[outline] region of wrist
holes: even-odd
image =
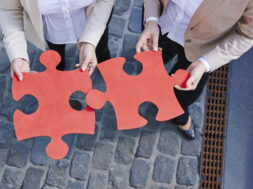
[[[207,69],[204,63],[203,62],[198,60],[197,62],[197,66],[198,66],[200,71],[202,74],[208,71],[207,70]]]

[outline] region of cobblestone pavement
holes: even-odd
[[[199,174],[203,119],[205,93],[200,97],[197,102],[190,107],[194,125],[197,129],[197,137],[193,142],[185,139],[174,124],[169,121],[160,123],[155,121],[156,109],[154,105],[146,103],[141,106],[140,113],[150,122],[144,127],[139,129],[124,131],[117,131],[114,110],[110,104],[106,104],[103,109],[96,111],[96,135],[73,134],[65,136],[64,139],[70,147],[70,152],[64,160],[56,161],[48,158],[45,152],[45,148],[49,141],[48,137],[40,137],[23,141],[17,143],[12,122],[13,111],[18,108],[28,114],[34,112],[38,106],[35,98],[30,96],[23,97],[19,102],[13,101],[11,93],[11,80],[9,76],[9,65],[5,50],[1,42],[0,49],[0,189],[35,189],[39,188],[48,189],[62,188],[73,189],[79,189],[83,188],[94,189],[114,188],[120,189],[137,188],[160,189],[174,189],[199,188]],[[112,56],[124,56],[127,60],[125,67],[126,73],[137,74],[140,69],[140,65],[132,60],[135,50],[135,44],[141,31],[141,14],[142,0],[117,0],[115,5],[112,19],[110,25],[110,39],[109,44]],[[38,62],[41,52],[29,43],[29,53],[33,70],[44,71],[43,66]],[[69,64],[68,70],[73,68],[78,59],[78,53],[76,45],[67,45],[66,60]],[[85,96],[75,92],[72,96],[72,103],[77,109],[81,102],[85,106]],[[92,75],[94,87],[101,90],[106,89],[99,73]]]

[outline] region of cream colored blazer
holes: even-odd
[[[252,47],[253,43],[253,0],[204,0],[193,16],[191,21],[185,33],[185,43],[184,41],[185,52],[188,60],[192,62],[196,61],[199,57],[204,56],[210,64],[212,71],[225,64],[239,57]],[[168,4],[169,0],[144,0],[144,21],[149,17],[159,17],[165,10]]]
[[[43,31],[43,27],[42,18],[39,7],[39,0],[0,0],[0,24],[4,37],[3,41],[10,61],[14,60],[16,58],[23,58],[29,60],[27,52],[27,44],[26,39],[32,43],[40,49],[45,50],[46,44],[44,37]],[[87,8],[86,13],[87,16],[86,23],[81,36],[79,42],[87,42],[92,44],[95,46],[97,45],[106,27],[107,22],[110,16],[111,11],[115,0],[94,0],[94,2]]]

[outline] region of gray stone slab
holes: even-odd
[[[155,145],[156,138],[156,134],[155,132],[143,131],[142,131],[139,143],[139,147],[138,145],[136,156],[139,157],[148,158],[148,160],[151,156],[153,152]]]
[[[123,164],[127,164],[126,165],[131,163],[133,158],[135,144],[135,140],[131,138],[127,137],[119,137],[119,140],[116,148],[115,155],[115,162]]]
[[[196,184],[198,171],[198,164],[197,159],[196,159],[189,157],[181,157],[179,160],[177,172],[176,178],[177,176],[177,183],[183,185],[192,186]]]
[[[38,103],[37,99],[34,96],[30,95],[24,95],[26,96],[22,97],[18,104],[19,109],[24,113],[26,114],[30,114],[34,113],[37,109],[38,107]]]
[[[3,174],[0,185],[0,189],[20,189],[20,188],[22,184],[22,180],[23,176],[21,171],[19,170],[13,170],[9,168],[6,168]]]
[[[83,184],[79,182],[68,181],[66,188],[67,189],[84,189],[84,184]]]
[[[124,40],[122,54],[121,56],[125,57],[128,61],[132,61],[134,60],[133,57],[136,52],[135,47],[138,40],[138,37],[133,35],[127,35],[129,34],[125,35]]]
[[[120,15],[124,14],[125,12],[129,10],[130,5],[131,1],[129,0],[119,0],[115,1],[115,2],[113,14]]]
[[[37,165],[46,165],[46,164],[48,160],[48,156],[46,152],[46,148],[50,141],[50,138],[44,137],[38,137],[34,139],[34,143],[32,149],[31,158],[31,162]]]
[[[0,87],[1,85],[0,90],[0,99],[2,102],[2,100],[6,86],[6,76],[4,75],[0,75]]]
[[[13,125],[9,123],[5,122],[1,120],[0,121],[0,150],[1,148],[5,148],[9,147],[11,140],[12,134],[13,136]]]
[[[149,173],[151,168],[149,164],[143,160],[141,159],[135,159],[133,162],[130,172],[130,185],[134,187],[145,188],[148,178]]]
[[[47,184],[54,187],[58,187],[62,188],[66,186],[66,181],[68,177],[68,172],[67,167],[68,169],[69,164],[68,160],[64,159],[58,162],[58,164],[51,165],[48,171],[47,176],[45,182]]]
[[[98,127],[96,127],[95,132],[95,134],[93,135],[85,134],[81,134],[77,135],[77,140],[76,145],[79,149],[88,151],[92,151],[94,149],[95,143],[98,133]]]
[[[126,20],[119,17],[112,16],[109,26],[109,34],[111,34],[118,37],[122,37],[124,32],[125,21]]]
[[[139,8],[136,8],[132,9],[132,10],[129,23],[128,28],[131,31],[137,33],[141,33],[142,31],[142,9]]]
[[[113,150],[113,145],[109,143],[102,142],[98,142],[96,145],[93,156],[93,161],[92,159],[93,165],[93,167],[98,169],[102,169],[106,170],[110,168],[111,161],[112,161],[113,154],[114,148]]]
[[[127,172],[126,172],[124,167],[119,167],[121,166],[117,165],[115,166],[110,169],[109,176],[108,188],[111,189],[121,189],[128,188],[128,181]]]
[[[0,149],[0,174],[2,172],[6,163],[7,156],[8,154],[8,149]]]
[[[10,68],[10,62],[6,52],[6,49],[5,48],[1,48],[0,53],[0,61],[1,59],[0,64],[0,73],[2,73],[6,71]],[[9,71],[8,74],[10,73]]]
[[[19,142],[10,147],[9,153],[7,159],[7,163],[8,165],[16,167],[21,168],[25,167],[27,163],[29,154],[29,149],[25,142]]]
[[[161,130],[158,146],[158,150],[163,153],[166,154],[173,156],[177,155],[179,153],[180,149],[180,143],[181,137],[179,133],[178,129],[173,128],[169,125]],[[170,122],[168,122],[169,123],[170,125]]]
[[[90,157],[89,153],[83,152],[75,152],[75,153],[72,160],[70,170],[70,176],[71,176],[77,179],[82,180],[87,180],[88,176],[88,173],[90,161]]]
[[[117,125],[115,116],[111,116],[110,114],[105,114],[105,115],[101,121],[101,125],[102,125],[100,132],[100,140],[105,140],[114,141],[115,139],[117,129]]]
[[[154,181],[162,183],[166,183],[170,184],[172,181],[175,171],[176,164],[175,160],[171,160],[173,159],[167,157],[163,155],[158,155],[155,161],[154,168],[153,177]]]
[[[143,5],[143,0],[135,0],[134,2],[134,6],[139,7],[141,8]]]
[[[201,151],[202,139],[202,137],[200,131],[196,130],[196,138],[194,140],[190,140],[185,137],[182,137],[181,152],[183,155],[194,156],[199,156]]]
[[[107,184],[107,174],[100,172],[94,173],[96,172],[92,172],[90,175],[88,183],[87,189],[98,189],[102,188],[100,189],[104,188]]]
[[[76,134],[68,134],[70,135],[66,135],[62,137],[63,141],[68,145],[69,149],[67,155],[66,154],[65,158],[69,159],[71,155],[72,150],[74,141],[76,136]]]
[[[27,171],[23,182],[22,189],[40,189],[40,184],[42,177],[44,173],[44,171],[45,170],[41,169],[30,167]]]

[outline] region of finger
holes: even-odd
[[[23,76],[19,68],[15,67],[14,66],[13,70],[16,75],[19,79],[19,81],[22,81],[23,77]]]
[[[84,71],[86,70],[89,63],[89,59],[87,57],[81,65],[81,70]]]
[[[35,71],[31,71],[28,73],[40,73],[36,71]]]
[[[80,67],[81,63],[80,65],[79,63],[74,66],[79,67]]]
[[[157,35],[153,35],[153,49],[154,51],[158,51],[158,36]]]
[[[179,90],[184,91],[189,91],[193,89],[189,88],[183,88],[177,85],[174,86],[174,87]]]
[[[141,36],[138,41],[136,45],[136,53],[140,53],[141,52],[141,48],[143,44],[144,39],[143,38],[142,36]]]
[[[162,48],[160,47],[157,49],[160,51],[162,51]]]
[[[145,51],[149,51],[147,44],[145,44],[147,43],[143,44],[142,49]]]

